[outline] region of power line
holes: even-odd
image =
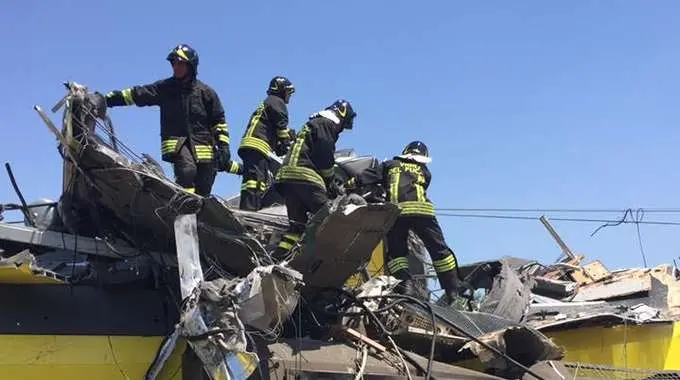
[[[437,207],[438,212],[439,211],[470,212],[534,212],[549,213],[547,212],[556,213],[623,213],[629,208],[613,209],[576,209],[562,208],[548,209],[536,208],[532,209],[526,208],[443,208]],[[644,213],[680,213],[680,208],[636,208],[644,211]]]
[[[660,221],[645,221],[619,220],[599,219],[577,218],[567,218],[551,217],[551,221],[577,222],[600,223],[638,224],[659,225],[665,225],[680,226],[680,222]],[[511,215],[473,214],[440,213],[437,213],[437,216],[480,218],[500,219],[523,220],[539,220],[540,217]]]
[[[635,225],[637,233],[638,242],[641,255],[643,262],[645,268],[647,268],[647,261],[646,256],[644,250],[642,239],[640,228],[640,222],[642,222],[644,217],[645,212],[643,209],[639,209],[638,211],[637,209],[634,219]]]

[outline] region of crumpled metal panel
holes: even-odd
[[[289,225],[286,206],[272,206],[274,207],[264,208],[259,211],[249,211],[237,209],[232,209],[231,211],[242,224],[248,226],[259,227],[259,225],[266,226],[272,229],[277,229],[281,231],[285,231]]]
[[[514,271],[506,261],[501,260],[501,267],[499,273],[494,277],[492,287],[480,305],[479,311],[496,315],[507,319],[514,322],[522,322],[529,307],[531,292],[531,285],[529,281],[523,283],[516,271]]]
[[[67,225],[82,235],[94,234],[96,229],[114,230],[145,250],[171,253],[175,251],[173,224],[174,218],[181,213],[196,212],[202,255],[209,257],[237,276],[246,276],[257,264],[256,258],[265,254],[264,248],[255,238],[247,234],[247,230],[222,201],[214,197],[205,198],[185,192],[176,184],[149,167],[129,161],[126,157],[99,143],[89,136],[87,142],[78,158],[78,165],[87,174],[77,173],[74,184],[61,200]]]
[[[478,340],[492,347],[525,365],[532,365],[539,361],[548,360],[559,360],[563,358],[564,351],[544,335],[532,328],[525,326],[514,326],[478,337]],[[474,355],[478,357],[483,364],[494,373],[500,374],[507,378],[516,378],[524,372],[510,363],[505,359],[476,341],[470,341],[462,348],[471,350]]]
[[[178,216],[175,222],[175,232],[177,243],[178,266],[179,270],[181,295],[183,302],[180,322],[177,326],[180,335],[194,336],[206,333],[211,329],[199,307],[200,290],[198,286],[204,279],[199,257],[199,251],[196,214]],[[189,344],[203,363],[205,370],[212,380],[226,380],[230,378],[228,365],[218,343],[221,339],[217,334],[206,339],[189,340]],[[237,330],[227,336],[227,339],[238,339],[238,335],[244,335],[243,331]]]
[[[39,267],[34,256],[29,251],[25,250],[8,258],[0,258],[0,284],[62,284],[66,282],[66,279],[54,272]]]
[[[96,233],[98,228],[113,228],[118,227],[119,231],[132,241],[137,241],[152,250],[173,252],[172,240],[172,220],[177,213],[174,208],[199,202],[199,197],[187,193],[167,178],[159,176],[145,166],[132,163],[124,156],[99,143],[94,138],[88,137],[87,142],[78,157],[78,165],[85,174],[77,172],[72,186],[66,191],[60,202],[60,213],[68,227],[80,234],[88,236]],[[177,202],[172,202],[173,196]]]
[[[257,266],[264,263],[260,262],[266,255],[265,249],[255,236],[251,235],[230,209],[220,200],[214,197],[204,198],[201,210],[197,216],[202,255],[216,260],[223,268],[240,277],[245,277]]]
[[[282,379],[287,374],[289,378],[328,379],[353,378],[355,375],[353,367],[357,356],[357,349],[343,344],[333,343],[304,338],[287,340],[277,343],[269,344],[265,350],[261,350],[261,366],[266,366],[262,371],[270,371],[269,379]],[[389,361],[374,355],[369,355],[367,359],[364,378],[369,379],[403,379],[407,377],[396,369],[401,362],[396,357]],[[432,377],[439,379],[501,379],[494,376],[437,361],[433,361]],[[423,368],[427,366],[427,358],[409,352],[409,356]],[[409,370],[414,379],[418,376],[423,376],[412,365]]]
[[[298,272],[280,265],[270,265],[255,268],[245,279],[241,278],[228,279],[220,278],[208,282],[204,282],[200,285],[202,293],[201,298],[206,304],[217,306],[216,312],[208,312],[208,314],[214,314],[233,301],[238,304],[238,316],[245,324],[263,331],[269,331],[274,325],[279,324],[290,316],[297,305],[299,296],[299,289],[302,285],[302,275]],[[211,308],[206,306],[206,310]]]
[[[393,204],[369,204],[358,206],[354,204],[343,204],[349,200],[344,198],[336,201],[337,209],[323,208],[313,217],[303,239],[303,250],[291,261],[290,266],[303,274],[306,286],[316,288],[331,287],[338,288],[342,287],[346,280],[370,259],[371,253],[380,240],[383,239],[396,220],[399,214],[399,208]]]
[[[245,380],[256,369],[258,360],[257,355],[246,351],[247,346],[244,327],[238,316],[238,309],[232,300],[223,300],[221,294],[222,288],[205,284],[199,256],[199,249],[197,219],[195,214],[177,216],[174,224],[176,240],[182,302],[180,321],[177,325],[175,331],[164,341],[145,378],[149,380],[154,379],[169,356],[180,335],[188,338],[189,344],[203,364],[205,371],[212,380]],[[203,302],[207,300],[215,302]]]
[[[435,312],[455,324],[458,328],[471,335],[477,337],[512,326],[516,326],[519,324],[489,313],[461,311],[450,307],[443,307],[436,305],[430,304]],[[412,326],[432,331],[430,313],[419,306],[406,305],[404,313],[409,313]],[[437,326],[438,330],[453,336],[464,338],[465,336],[448,325],[440,321]]]
[[[529,322],[530,325],[540,331],[550,331],[565,330],[571,328],[578,328],[588,326],[610,326],[625,323],[629,323],[633,324],[642,322],[636,318],[634,314],[630,316],[622,314],[599,312],[581,316],[556,320],[554,319],[548,319],[543,321],[539,320]],[[648,320],[647,323],[667,323],[671,320],[656,319],[654,320]]]

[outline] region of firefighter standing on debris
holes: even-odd
[[[172,163],[177,183],[189,192],[205,196],[210,195],[217,171],[224,171],[235,174],[241,174],[241,165],[231,160],[229,134],[222,104],[216,92],[209,86],[197,79],[197,70],[199,59],[197,52],[187,44],[179,44],[166,56],[173,69],[173,76],[153,83],[110,92],[104,98],[100,95],[98,107],[101,115],[105,113],[105,105],[110,107],[135,105],[140,106],[160,106],[161,140],[162,160]]]
[[[269,163],[270,155],[275,154],[281,156],[286,154],[292,139],[292,132],[288,127],[288,114],[287,105],[296,88],[286,77],[277,76],[271,79],[265,100],[261,103],[253,113],[251,117],[238,149],[238,155],[243,159],[243,173],[239,208],[243,210],[256,211],[262,208],[261,202],[265,191],[269,185],[268,181]]]
[[[344,130],[351,130],[356,114],[348,100],[338,100],[324,110],[312,115],[297,135],[275,178],[275,185],[278,192],[284,196],[289,222],[289,227],[279,243],[273,255],[276,259],[282,259],[299,240],[305,228],[308,218],[307,213],[314,214],[328,202],[330,198],[336,197],[339,193],[339,187],[334,179],[335,145],[340,133]]]
[[[445,291],[449,302],[453,301],[461,286],[457,268],[457,260],[453,252],[447,245],[435,215],[434,204],[427,198],[426,191],[431,181],[431,174],[426,165],[431,161],[426,145],[419,141],[413,141],[407,145],[401,154],[372,168],[367,169],[359,175],[348,180],[345,184],[345,189],[349,191],[359,189],[364,186],[380,184],[385,190],[389,201],[398,205],[401,211],[400,215],[387,236],[387,267],[390,273],[398,279],[403,280],[396,288],[397,292],[416,296],[414,285],[409,272],[407,239],[411,230],[423,241],[430,255],[441,286]]]

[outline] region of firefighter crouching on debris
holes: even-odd
[[[241,165],[232,161],[229,146],[229,135],[222,104],[216,92],[210,87],[196,78],[199,59],[197,52],[187,44],[179,44],[166,56],[173,69],[173,76],[153,83],[110,92],[103,98],[100,94],[98,109],[105,111],[103,104],[110,107],[135,105],[140,106],[160,106],[161,140],[162,160],[172,163],[177,183],[189,192],[205,196],[210,195],[217,171],[225,171],[235,174],[241,174]]]
[[[427,198],[426,191],[431,181],[431,174],[426,165],[431,161],[426,145],[418,140],[408,144],[400,155],[384,162],[373,168],[366,169],[359,175],[348,180],[345,184],[345,190],[352,191],[367,186],[379,184],[384,188],[389,201],[398,205],[401,211],[400,215],[387,236],[387,267],[392,276],[403,281],[397,285],[396,292],[416,296],[414,285],[409,272],[407,239],[411,230],[422,240],[430,255],[440,283],[451,303],[461,287],[457,269],[457,260],[453,252],[447,245],[435,215],[434,204]]]
[[[286,154],[292,139],[292,132],[288,127],[288,114],[287,105],[295,89],[292,83],[286,78],[282,76],[277,76],[271,79],[267,93],[268,95],[252,114],[238,150],[238,155],[243,159],[243,173],[240,197],[240,204],[239,208],[243,210],[256,211],[262,208],[261,202],[264,193],[269,185],[268,180],[269,163],[270,155],[275,153],[278,157]]]
[[[339,195],[339,187],[334,179],[335,145],[340,133],[344,130],[351,130],[356,114],[348,100],[338,100],[321,112],[313,114],[298,133],[284,161],[275,178],[275,185],[278,192],[284,197],[289,221],[289,227],[279,243],[273,255],[275,259],[283,259],[290,250],[299,240],[305,229],[308,218],[307,213],[313,214],[320,210],[330,199]]]

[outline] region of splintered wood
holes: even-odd
[[[577,282],[582,285],[587,284],[605,279],[611,275],[604,265],[598,260],[597,260],[582,267],[582,271],[575,271],[570,274],[573,279]]]

